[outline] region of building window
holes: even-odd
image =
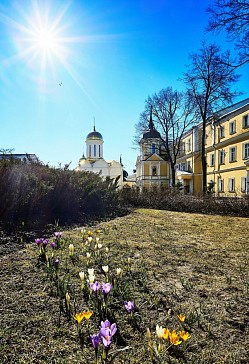
[[[99,144],[99,158],[101,158],[101,146]]]
[[[224,150],[219,150],[219,164],[224,164],[225,160],[225,154]]]
[[[185,142],[182,142],[182,153],[185,153]]]
[[[236,160],[236,147],[230,147],[229,150],[229,162],[235,162]]]
[[[229,178],[228,181],[228,191],[231,192],[235,192],[235,178]]]
[[[180,169],[181,171],[185,171],[185,162],[184,162],[180,164]]]
[[[245,193],[246,191],[247,178],[245,177],[241,177],[241,192]]]
[[[249,158],[249,143],[244,143],[242,147],[242,158],[245,159]]]
[[[249,122],[248,115],[244,115],[242,121],[242,126],[243,128],[247,128],[249,126]]]
[[[218,178],[218,192],[223,192],[224,190],[224,180],[222,178]]]
[[[156,148],[155,144],[152,144],[151,149],[152,154],[154,154],[156,150]]]
[[[233,121],[229,123],[229,133],[230,135],[235,133],[236,131],[236,121]]]
[[[225,130],[224,126],[220,126],[218,130],[219,139],[220,138],[224,138],[225,136]]]
[[[191,163],[190,161],[187,161],[187,170],[188,172],[192,172]]]
[[[214,166],[215,164],[215,157],[213,152],[211,155],[210,153],[210,166]]]
[[[191,139],[189,138],[187,142],[187,151],[190,152],[191,150]]]
[[[152,176],[156,176],[157,174],[157,167],[153,166],[152,169]]]
[[[96,157],[96,145],[94,145],[94,157]]]
[[[91,145],[89,145],[89,157],[91,157]]]

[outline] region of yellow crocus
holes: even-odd
[[[74,318],[78,323],[79,324],[80,324],[82,320],[83,320],[85,316],[84,317],[84,312],[80,313],[76,313],[74,317]]]
[[[86,320],[89,320],[91,317],[93,313],[94,312],[88,311],[84,311],[83,313]]]
[[[177,316],[180,321],[183,322],[185,321],[186,316],[181,314],[180,314]]]
[[[171,344],[176,346],[182,343],[182,342],[183,341],[179,340],[179,336],[177,334],[175,330],[173,330],[170,335],[169,338],[170,336],[170,342]]]
[[[170,335],[170,330],[167,328],[164,329],[163,337],[162,335],[163,339],[165,339],[165,340],[169,339]]]
[[[187,332],[183,331],[182,330],[179,334],[182,340],[185,341],[186,341],[191,338],[191,335]]]

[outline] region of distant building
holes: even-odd
[[[205,146],[207,165],[207,189],[213,192],[217,196],[242,196],[249,193],[249,97],[215,113],[208,119],[206,129],[206,141]],[[136,181],[136,186],[149,188],[154,185],[161,186],[169,186],[170,174],[169,164],[162,147],[160,134],[155,129],[150,116],[149,129],[143,136],[140,142],[140,155],[137,160]],[[202,173],[201,150],[202,122],[185,132],[181,141],[181,147],[177,156],[176,173],[176,183],[182,186],[185,193],[196,194],[202,193]]]
[[[115,179],[119,177],[118,183],[120,187],[123,182],[123,170],[122,163],[118,162],[114,160],[106,161],[103,156],[103,145],[104,141],[102,135],[96,130],[94,125],[93,131],[88,134],[85,141],[86,145],[86,156],[83,154],[82,158],[80,158],[79,163],[75,170],[78,171],[86,171],[96,173],[101,175],[101,177],[110,177],[111,179]]]
[[[1,154],[0,155],[0,160],[8,159],[8,160],[12,159],[16,159],[19,160],[24,163],[30,163],[37,162],[39,161],[36,155],[34,154],[27,154],[29,153],[21,154],[3,153]]]
[[[137,159],[136,166],[136,185],[140,188],[150,188],[154,186],[163,187],[169,187],[169,182],[170,178],[169,171],[169,163],[168,163],[165,149],[162,143],[162,140],[159,132],[155,128],[152,119],[152,114],[150,114],[149,129],[144,133],[140,142],[140,154]]]

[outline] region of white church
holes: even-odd
[[[83,155],[81,159],[80,157],[79,163],[75,170],[78,171],[86,171],[100,174],[102,178],[109,177],[114,180],[119,176],[118,185],[122,187],[123,181],[123,168],[121,163],[113,160],[111,161],[106,161],[103,156],[103,145],[104,141],[102,135],[96,130],[94,125],[93,131],[88,134],[85,141],[86,145],[86,156]]]

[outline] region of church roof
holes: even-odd
[[[149,126],[149,130],[146,131],[143,135],[143,139],[150,139],[157,138],[161,139],[161,136],[159,132],[155,129],[154,124],[152,120],[152,108],[151,106],[150,115]]]
[[[100,133],[95,130],[95,125],[93,131],[88,134],[86,138],[88,141],[89,139],[96,140],[103,140],[103,138],[101,134],[102,133]]]

